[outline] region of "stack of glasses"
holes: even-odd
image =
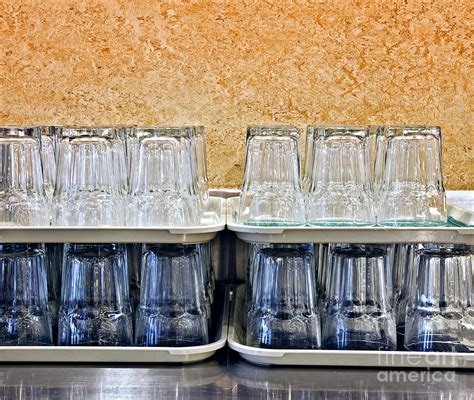
[[[120,346],[191,346],[208,344],[210,339],[211,317],[211,307],[214,289],[209,247],[207,243],[196,245],[136,245],[134,263],[139,265],[141,270],[141,280],[130,279],[131,262],[133,258],[128,256],[126,246],[122,244],[72,244],[47,246],[35,244],[0,245],[0,346],[19,345],[52,345],[57,337],[57,345]],[[139,297],[136,301],[136,312],[134,317],[130,291],[131,281],[135,281],[138,286]]]
[[[249,255],[246,294],[246,319],[247,345],[256,347],[286,349],[381,350],[474,352],[474,277],[472,261],[474,256],[469,246],[437,244],[425,245],[358,245],[354,244],[302,245],[252,244]]]
[[[247,150],[244,176],[237,222],[250,225],[271,226],[296,226],[306,224],[316,226],[368,226],[372,225],[403,226],[439,226],[447,224],[447,219],[441,161],[441,132],[439,127],[411,126],[358,127],[354,126],[308,126],[307,131],[304,177],[300,178],[299,130],[293,127],[278,126],[274,127],[250,127],[247,131]]]
[[[61,226],[198,226],[208,201],[208,192],[205,147],[205,133],[203,127],[108,128],[30,127],[2,127],[0,131],[0,152],[2,159],[0,166],[1,185],[0,190],[0,224],[16,226],[43,226],[51,224]]]

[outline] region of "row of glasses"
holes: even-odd
[[[135,316],[132,311],[134,307],[131,300],[127,246],[122,244],[57,244],[47,245],[7,244],[0,247],[0,345],[52,345],[57,336],[57,345],[79,346],[191,346],[209,343],[212,295],[209,291],[212,286],[208,272],[210,268],[203,257],[206,245],[140,245],[141,273]]]
[[[474,309],[472,303],[474,276],[472,268],[473,253],[469,246],[440,244],[424,245],[399,244],[395,245],[371,245],[334,243],[313,248],[309,245],[252,244],[250,250],[246,295],[246,319],[244,323],[247,345],[266,348],[309,349],[320,348],[338,350],[396,350],[474,352]]]
[[[318,226],[365,226],[377,224],[391,226],[435,226],[447,224],[447,219],[441,157],[441,131],[439,127],[417,126],[307,126],[304,175],[300,176],[299,129],[289,126],[249,127],[247,131],[247,149],[244,176],[237,219],[240,223],[263,226],[270,225],[294,226],[306,224]]]
[[[200,225],[203,212],[209,200],[204,128],[197,126],[183,127],[124,128],[106,127],[0,127],[0,222],[7,225],[36,226],[54,225],[67,226],[192,226]]]

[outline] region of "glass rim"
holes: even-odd
[[[299,258],[303,257],[314,254],[309,250],[303,248],[296,243],[294,247],[284,247],[276,245],[273,247],[266,247],[258,250],[257,255],[260,254],[261,256],[268,257],[268,256],[273,257],[280,258],[284,257],[293,258]]]
[[[331,254],[334,256],[349,258],[376,258],[383,257],[387,255],[387,250],[380,247],[374,246],[361,246],[353,245],[355,246],[343,247],[336,247],[331,250]]]
[[[469,245],[459,244],[449,244],[441,243],[439,244],[434,244],[434,245],[422,248],[415,251],[417,255],[435,256],[439,257],[462,256],[466,256],[472,254],[473,247]]]
[[[164,258],[180,258],[184,257],[186,258],[190,257],[199,256],[199,254],[197,250],[191,246],[187,247],[162,247],[158,244],[146,245],[144,255],[148,252],[152,252],[155,257]]]

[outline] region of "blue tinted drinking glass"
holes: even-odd
[[[132,345],[132,314],[129,296],[128,274],[126,262],[126,253],[124,245],[110,244],[68,244],[65,249],[61,297],[59,316],[58,341],[60,345],[118,346]]]
[[[126,244],[127,256],[127,264],[129,276],[129,283],[131,303],[134,310],[138,304],[140,295],[141,264],[141,260],[143,251],[143,244]]]
[[[51,315],[53,335],[53,340],[57,339],[58,316],[61,288],[62,267],[64,252],[64,244],[54,243],[45,244],[45,260],[47,277],[48,299],[48,305]]]
[[[208,243],[196,244],[196,250],[198,251],[201,268],[201,272],[203,284],[205,291],[206,301],[212,304],[214,300],[214,296],[215,282],[214,272],[212,262],[212,248],[211,242],[206,242]]]
[[[331,249],[335,244],[321,244],[318,251],[317,268],[316,283],[318,298],[318,308],[321,314],[323,314],[325,310],[326,306],[327,292],[329,284],[329,280],[330,276],[332,255],[331,254]]]
[[[468,352],[474,351],[474,308],[472,302],[472,290],[473,278],[472,255],[468,247],[459,245],[439,245],[435,247],[429,247],[416,252],[415,265],[418,269],[415,285],[411,285],[406,313],[405,332],[404,344],[406,349],[413,351],[435,351]]]
[[[247,307],[247,345],[256,347],[267,348],[296,349],[315,349],[320,347],[320,320],[317,308],[315,280],[315,268],[313,250],[299,245],[280,247],[276,246],[259,250],[255,256],[252,287],[251,302]]]
[[[47,282],[44,261],[44,252],[41,246],[21,244],[1,244],[0,249],[0,346],[11,346],[52,345],[52,334],[51,319],[48,307]]]
[[[208,252],[209,249],[206,242],[203,244],[155,244],[155,248],[166,251],[182,251],[186,250],[190,251],[194,251],[198,254],[197,260],[198,264],[197,273],[198,281],[197,285],[201,299],[201,303],[206,309],[207,316],[210,317],[211,313],[211,306],[213,299],[213,284],[210,272],[210,255]],[[210,323],[210,318],[208,322]]]
[[[204,304],[199,255],[194,246],[171,245],[163,246],[147,245],[142,260],[142,272],[140,302],[136,312],[135,335],[135,343],[139,346],[162,346],[179,347],[203,345],[209,343],[208,314],[208,304]]]
[[[393,284],[386,274],[389,262],[385,248],[360,245],[354,245],[349,247],[337,248],[332,249],[332,266],[326,306],[326,317],[323,327],[323,347],[327,349],[354,350],[396,350],[396,331],[395,318],[387,288]]]
[[[416,284],[416,275],[417,271],[414,264],[414,256],[416,245],[410,244],[396,244],[394,250],[393,273],[393,292],[394,294],[393,305],[396,317],[397,333],[397,348],[400,350],[404,349],[405,319],[406,306],[411,285]]]

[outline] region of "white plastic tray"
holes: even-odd
[[[453,243],[474,245],[474,227],[351,227],[321,227],[315,226],[279,227],[252,226],[236,223],[239,200],[238,196],[227,199],[227,226],[229,230],[234,231],[241,240],[258,243]],[[457,209],[456,206],[449,206],[450,213]],[[455,215],[463,214],[466,220],[466,211],[465,210]]]
[[[245,285],[241,285],[237,289],[232,303],[228,339],[229,347],[237,352],[246,360],[253,363],[263,365],[322,366],[355,367],[393,368],[425,368],[474,369],[474,353],[410,352],[406,351],[353,351],[331,350],[298,350],[262,349],[245,345],[245,330],[243,326],[244,310]]]
[[[225,229],[225,200],[217,197],[210,197],[208,207],[204,214],[201,225],[189,227],[131,227],[127,226],[121,227],[58,227],[52,226],[34,227],[0,226],[0,243],[113,243],[202,243],[212,240],[219,231]]]
[[[74,347],[62,346],[0,346],[0,363],[5,362],[58,362],[62,363],[75,362],[102,363],[186,363],[204,360],[210,357],[218,350],[225,347],[228,330],[229,304],[229,291],[227,287],[217,286],[221,289],[216,288],[216,299],[214,306],[219,308],[215,310],[213,322],[217,324],[215,330],[214,341],[207,345],[188,347],[109,347],[87,346]]]

